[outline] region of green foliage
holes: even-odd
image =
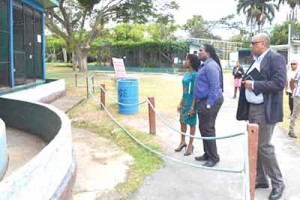
[[[100,0],[78,0],[79,3],[84,7],[88,9],[92,9],[94,6],[96,4],[100,2]]]
[[[273,30],[271,32],[271,44],[276,45],[280,45],[289,43],[288,42],[288,28],[289,24],[291,24],[296,34],[300,35],[300,23],[293,21],[287,21],[282,24],[278,24],[274,26]]]
[[[62,38],[50,36],[46,36],[46,46],[47,48],[51,48],[60,49],[66,47],[66,43],[65,42]]]
[[[137,42],[127,41],[120,41],[108,43],[100,42],[96,44],[95,42],[92,47],[93,51],[99,51],[98,55],[100,56],[105,52],[107,56],[107,50],[109,50],[109,54],[108,58],[115,57],[122,57],[126,56],[126,63],[132,66],[157,67],[171,67],[173,62],[173,57],[180,57],[182,60],[186,54],[189,50],[189,46],[186,42],[166,41],[148,41]],[[101,62],[108,61],[106,60],[102,60]]]
[[[191,37],[199,38],[216,39],[220,39],[218,38],[217,38],[210,32],[206,26],[206,23],[201,15],[194,15],[190,20],[189,18],[184,26],[183,25],[184,30],[188,31]]]
[[[257,1],[249,0],[239,0],[238,3],[237,8],[237,12],[239,15],[242,11],[246,16],[246,23],[251,25],[251,26],[255,23],[256,23],[258,27],[258,31],[261,31],[262,26],[265,22],[267,20],[271,23],[275,16],[275,12],[279,9],[278,5],[273,1],[275,0],[261,0]]]
[[[174,33],[179,27],[179,25],[177,25],[169,21],[169,22],[165,19],[160,18],[156,23],[150,24],[147,28],[147,30],[149,34],[149,38],[153,40],[170,40],[175,39],[174,34]]]
[[[135,51],[141,49],[143,49],[147,51],[156,52],[160,51],[165,52],[169,52],[178,53],[183,51],[187,52],[188,48],[188,47],[187,43],[183,42],[167,41],[146,41],[137,43],[127,42],[116,42],[112,43],[112,48],[118,49],[118,51],[125,53],[131,51]]]
[[[117,25],[114,29],[113,38],[114,41],[124,41],[139,42],[143,40],[144,38],[145,25],[139,24],[135,24],[123,23],[125,24],[121,24]]]
[[[135,23],[144,23],[149,21],[149,17],[155,15],[156,10],[152,0],[126,0],[125,3],[119,5],[116,9],[116,15],[115,20],[119,22],[123,22],[127,23],[131,21]]]
[[[278,3],[278,5],[286,3],[290,6],[291,9],[293,9],[298,5],[300,5],[300,0],[279,0]]]
[[[242,47],[244,48],[248,48],[250,47],[250,43],[248,39],[247,40],[247,35],[245,34],[238,34],[240,35],[235,35],[230,38],[230,41],[235,42],[241,42],[243,43]]]
[[[155,0],[112,0],[108,1],[92,0],[67,0],[63,1],[59,1],[59,6],[55,10],[52,21],[49,17],[45,19],[47,28],[54,34],[64,39],[66,43],[69,52],[73,53],[74,60],[79,66],[80,70],[85,70],[87,57],[87,52],[95,39],[102,36],[101,34],[106,24],[111,21],[117,22],[122,21],[131,21],[137,23],[143,23],[153,19],[165,3],[154,5]],[[89,24],[90,32],[85,30]],[[138,35],[137,33],[133,33],[134,36]],[[99,7],[95,4],[101,5]],[[76,67],[74,61],[74,68]]]

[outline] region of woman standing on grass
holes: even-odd
[[[196,75],[200,61],[197,55],[192,54],[188,54],[185,61],[184,66],[184,67],[189,71],[184,74],[183,80],[182,78],[183,92],[182,98],[179,105],[178,105],[177,109],[180,114],[181,132],[182,132],[186,133],[188,124],[190,127],[190,135],[194,135],[195,133],[196,118],[195,105],[195,101],[193,93],[194,87],[194,83],[196,76]],[[187,145],[185,141],[185,135],[181,135],[181,141],[179,145],[175,150],[175,152],[180,152],[182,149],[187,147],[186,151],[183,156],[190,156],[193,151],[193,139],[195,138],[190,137],[189,144]]]

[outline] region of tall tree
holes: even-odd
[[[131,19],[134,21],[139,20],[139,22],[144,22],[150,18],[157,9],[152,5],[153,0],[60,0],[58,8],[55,11],[53,15],[53,21],[49,18],[46,19],[46,25],[51,32],[65,40],[69,52],[72,52],[73,58],[73,68],[76,69],[76,65],[78,65],[81,71],[87,70],[87,57],[92,42],[99,36],[100,36],[104,26],[110,19],[120,19],[126,21]],[[143,18],[140,15],[142,12]]]
[[[191,37],[197,38],[214,39],[219,39],[219,38],[213,35],[209,30],[206,23],[201,15],[195,15],[190,19],[188,19],[185,25],[183,25],[184,30],[188,31]]]
[[[211,21],[206,22],[206,26],[207,26],[209,31],[224,29],[229,30],[234,30],[238,31],[238,34],[243,38],[248,36],[248,32],[247,32],[245,27],[242,21],[233,14],[231,14],[217,20]]]
[[[289,16],[290,20],[297,21],[297,5],[299,8],[300,4],[300,0],[280,0],[278,1],[278,5],[279,7],[282,3],[283,4],[287,3],[291,9],[291,15],[290,18]]]
[[[170,40],[175,38],[174,33],[179,27],[180,26],[175,23],[175,21],[173,13],[174,10],[178,10],[179,6],[176,2],[173,1],[169,3],[171,4],[167,4],[163,6],[163,12],[157,14],[156,17],[155,23],[150,24],[148,29],[149,35],[150,38],[156,40]]]
[[[123,24],[118,24],[117,26],[113,28],[113,41],[124,41],[139,42],[143,40],[144,39],[145,25],[137,24],[121,23]]]
[[[288,28],[289,24],[292,24],[296,33],[296,34],[300,35],[300,23],[293,21],[287,21],[282,24],[279,24],[275,25],[271,32],[271,44],[276,45],[288,44]]]
[[[258,32],[261,32],[263,26],[266,20],[267,20],[271,23],[275,16],[275,11],[279,8],[277,4],[272,0],[239,0],[238,2],[237,9],[237,13],[240,14],[241,12],[246,15],[246,23],[249,24],[250,22],[251,30],[251,35],[252,33],[252,26],[256,23]]]

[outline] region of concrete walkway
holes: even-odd
[[[73,200],[83,200],[106,199],[120,199],[120,196],[114,189],[116,185],[126,180],[126,176],[129,164],[133,162],[133,158],[128,154],[120,150],[116,145],[109,141],[96,135],[96,134],[80,129],[72,128],[72,136],[77,168],[75,184],[73,190]],[[65,112],[67,112],[84,99],[80,97],[75,97],[65,96],[51,103],[52,105]]]
[[[239,174],[234,174],[204,170],[198,168],[187,166],[166,160],[164,167],[148,177],[138,191],[133,194],[130,199],[143,200],[163,200],[168,199],[185,200],[189,199],[214,200],[224,200],[226,199],[235,200],[243,199],[242,183],[243,177]],[[285,180],[286,188],[283,199],[290,200],[300,199],[300,191],[297,183],[300,178],[300,146],[283,131],[277,127],[274,133],[273,142],[276,148],[277,158]],[[246,123],[242,122],[236,121],[235,117],[237,104],[237,100],[232,98],[233,92],[231,76],[225,74],[225,92],[224,94],[225,100],[217,120],[217,135],[219,136],[246,131]],[[221,161],[216,167],[223,168],[241,169],[243,160],[243,147],[244,141],[242,137],[232,139],[220,140],[217,143]],[[165,126],[157,119],[158,137],[163,141],[165,149],[164,154],[195,164],[202,164],[194,160],[194,157],[203,154],[202,147],[202,141],[194,141],[195,150],[193,154],[187,157],[183,156],[183,152],[175,154],[174,150],[179,143],[180,136]],[[256,199],[261,200],[268,199],[271,188],[267,189],[260,189],[256,190]],[[134,125],[138,123],[131,123],[130,125],[147,132],[147,122],[140,120],[139,125]],[[173,119],[179,118],[175,115],[168,118],[174,127],[179,127],[178,121]],[[198,130],[196,135],[200,135]]]
[[[40,152],[44,147],[46,145],[44,141],[38,137],[34,135],[15,129],[11,128],[7,128],[6,130],[8,155],[9,155],[9,164],[3,180],[10,176],[13,172],[17,170],[24,165]]]

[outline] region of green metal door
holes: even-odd
[[[24,68],[25,60],[24,37],[25,28],[23,8],[21,3],[17,1],[14,1],[13,10],[13,28],[14,48],[14,64],[15,80],[15,84],[18,85],[25,83],[26,78],[25,67]]]
[[[0,88],[9,86],[10,79],[9,72],[9,63],[10,65],[9,58],[9,35],[8,16],[8,0],[0,0]]]
[[[35,58],[34,51],[34,26],[34,19],[33,10],[31,7],[24,5],[23,6],[24,15],[25,25],[24,40],[25,60],[25,67],[26,79],[27,81],[31,80],[31,81],[36,79],[34,63],[34,56]]]

